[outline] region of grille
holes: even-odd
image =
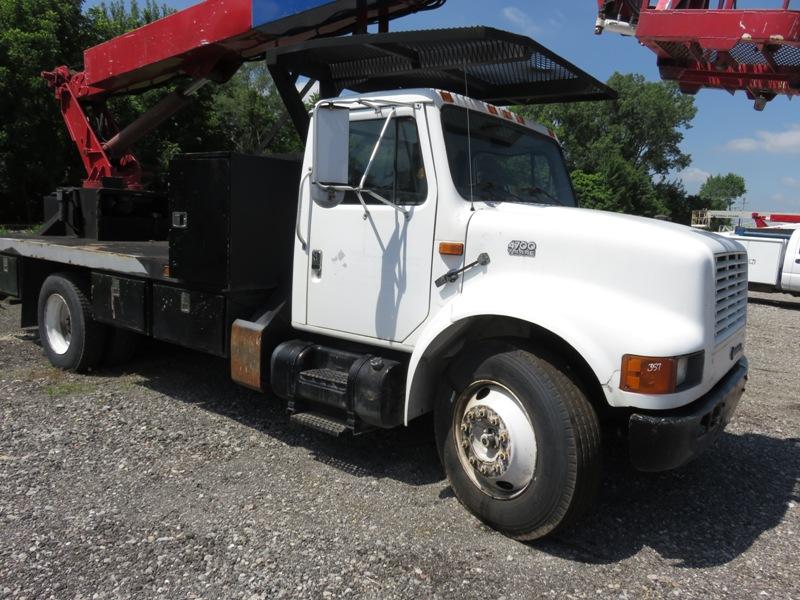
[[[742,252],[716,254],[716,306],[715,339],[718,344],[723,340],[743,326],[746,320],[747,305],[748,273],[747,253]]]

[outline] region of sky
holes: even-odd
[[[797,168],[800,151],[800,98],[793,101],[781,96],[769,103],[763,112],[756,111],[742,91],[733,96],[721,90],[703,90],[695,97],[698,110],[691,129],[686,131],[682,149],[693,157],[691,167],[674,176],[682,179],[688,191],[695,194],[709,174],[737,173],[745,178],[748,191],[745,208],[752,210],[800,213],[800,173]],[[487,25],[531,37],[599,79],[605,80],[615,71],[641,73],[651,80],[658,80],[655,55],[632,39],[609,33],[598,36],[593,33],[597,5],[595,0],[447,0],[442,8],[413,15],[391,22],[391,31]],[[747,8],[775,7],[782,4],[782,0],[740,0],[739,6]],[[166,5],[179,9],[195,4],[194,0],[166,0]],[[98,0],[89,0],[88,5],[96,4]]]

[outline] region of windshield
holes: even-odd
[[[488,115],[454,106],[446,106],[441,110],[446,149],[453,180],[460,194],[468,200],[495,202],[516,202],[550,204],[569,206],[577,205],[559,146],[553,139],[522,126]],[[471,169],[468,157],[472,154]]]

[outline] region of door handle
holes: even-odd
[[[318,276],[321,275],[322,261],[322,251],[317,249],[312,250],[311,259],[311,267],[312,271],[316,272]]]

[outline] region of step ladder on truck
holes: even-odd
[[[442,4],[423,0],[306,2],[298,13],[276,16],[267,0],[209,0],[86,51],[81,73],[62,68],[49,73],[65,122],[84,159],[87,176],[81,187],[62,188],[44,200],[48,219],[40,235],[0,237],[0,292],[20,299],[23,326],[38,326],[45,353],[54,366],[75,371],[91,370],[105,357],[123,358],[137,336],[149,336],[225,358],[234,382],[284,399],[293,422],[341,437],[381,431],[432,414],[438,451],[450,483],[463,505],[487,524],[517,539],[536,539],[573,523],[590,505],[601,476],[601,420],[623,424],[636,468],[653,471],[678,468],[708,448],[731,419],[745,387],[746,255],[740,243],[661,221],[579,209],[554,132],[504,108],[511,105],[615,98],[615,92],[528,37],[487,28],[386,33],[390,19]],[[134,142],[190,100],[193,90],[207,81],[224,82],[245,59],[265,59],[298,133],[307,140],[303,158],[212,153],[182,155],[171,162],[167,196],[146,190],[133,149]],[[177,90],[127,127],[114,129],[105,101],[160,82]],[[322,99],[308,112],[296,87],[303,77],[319,81]],[[376,21],[383,32],[366,34],[366,25]]]

